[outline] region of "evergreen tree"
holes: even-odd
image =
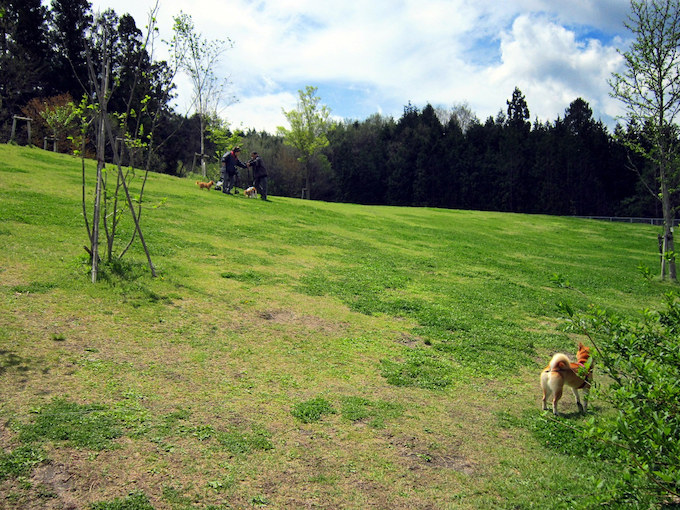
[[[389,133],[388,151],[385,163],[388,174],[386,196],[388,205],[399,205],[404,206],[413,204],[413,184],[415,172],[416,159],[418,148],[415,142],[415,134],[419,121],[420,113],[418,109],[409,102],[404,108],[404,114]]]
[[[446,126],[441,146],[440,155],[442,162],[442,171],[438,184],[441,188],[438,201],[434,204],[438,207],[451,208],[463,208],[465,201],[465,179],[469,172],[469,162],[466,138],[458,117],[452,116]],[[468,129],[473,125],[469,124]]]
[[[412,143],[414,155],[413,200],[412,204],[419,206],[433,206],[442,204],[443,188],[443,179],[446,172],[442,150],[442,139],[444,131],[433,107],[428,103],[419,116],[418,121],[413,133]]]
[[[568,188],[558,151],[557,143],[558,133],[565,130],[559,118],[557,126],[549,123],[536,123],[532,133],[534,153],[533,174],[538,176],[535,183],[536,188],[531,212],[549,214],[569,214],[568,198]]]
[[[512,99],[507,102],[507,113],[500,148],[497,187],[500,193],[499,209],[505,211],[526,212],[528,203],[528,191],[533,189],[533,184],[528,177],[527,170],[530,166],[529,135],[531,127],[529,121],[530,113],[524,96],[516,86],[513,92]]]
[[[484,125],[478,124],[471,127],[466,133],[468,161],[467,170],[462,179],[462,188],[463,208],[481,210],[496,210],[500,209],[498,168],[499,164],[499,148],[505,116],[499,116],[498,121],[491,117],[487,119]]]
[[[0,0],[0,70],[0,121],[6,124],[13,115],[20,114],[20,108],[35,96],[44,96],[49,92],[50,64],[50,49],[47,38],[49,15],[47,8],[41,5],[41,0]]]
[[[68,93],[74,98],[78,98],[88,91],[88,81],[86,57],[86,52],[88,45],[86,35],[92,23],[91,4],[86,0],[52,0],[52,24],[51,39],[55,55],[51,80],[54,90],[63,93]]]

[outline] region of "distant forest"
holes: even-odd
[[[654,170],[646,161],[626,150],[622,139],[638,136],[636,126],[617,126],[613,134],[599,121],[595,120],[587,102],[577,97],[558,120],[543,123],[531,120],[529,106],[517,87],[496,116],[480,121],[464,104],[448,108],[406,105],[400,119],[376,115],[363,120],[348,120],[337,123],[328,135],[330,143],[312,165],[310,197],[314,199],[365,204],[431,207],[565,215],[660,217]],[[75,126],[58,133],[56,141],[45,139],[55,132],[48,125],[46,110],[53,112],[91,93],[85,56],[98,54],[89,44],[93,16],[87,0],[53,0],[48,8],[38,0],[0,0],[0,141],[9,141],[15,116],[31,118],[31,144],[71,153]],[[151,61],[133,17],[106,11],[106,23],[116,35],[114,70],[117,86],[109,102],[110,114],[123,113],[130,89],[159,106],[151,170],[183,177],[197,167],[195,154],[199,152],[199,118],[176,113],[170,106],[172,97],[159,93],[161,81],[167,75],[168,63]],[[270,175],[270,195],[300,197],[304,178],[296,153],[278,135],[250,130],[233,134],[217,116],[212,120],[205,153],[211,155],[210,175],[218,174],[218,156],[228,149],[224,140],[237,138],[246,151],[257,150],[263,157]],[[16,143],[28,143],[25,125],[19,119],[15,135]],[[132,80],[133,70],[141,63],[143,80]],[[242,184],[250,179],[242,170]]]

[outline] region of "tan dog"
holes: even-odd
[[[251,186],[244,190],[244,194],[249,198],[257,198],[257,191],[255,187]]]
[[[214,183],[214,181],[210,180],[212,181],[206,182],[196,181],[197,186],[201,189],[205,189],[210,190]]]
[[[577,357],[577,363],[571,363],[566,354],[558,353],[553,356],[547,368],[542,371],[540,381],[543,392],[543,410],[547,410],[547,400],[552,396],[553,415],[558,415],[557,408],[558,402],[562,396],[564,384],[572,388],[580,412],[585,413],[587,409],[587,399],[592,379],[592,364],[590,358],[589,349],[579,342]],[[584,390],[584,403],[582,406],[578,392],[579,388]]]

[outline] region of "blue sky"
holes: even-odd
[[[281,109],[294,109],[299,91],[309,85],[318,87],[318,94],[336,118],[362,120],[375,113],[399,118],[408,102],[422,108],[426,103],[445,108],[465,103],[482,121],[504,109],[516,85],[526,97],[532,119],[555,121],[578,96],[588,101],[596,117],[612,127],[622,106],[609,95],[608,80],[612,72],[621,71],[622,59],[616,49],[626,49],[631,34],[623,25],[629,10],[629,0],[419,0],[182,0],[159,0],[158,25],[162,39],[171,38],[172,17],[182,12],[191,15],[197,30],[209,39],[230,39],[234,46],[225,52],[219,69],[230,82],[228,92],[238,102],[220,107],[218,112],[233,126],[274,132],[277,125],[287,125]],[[143,28],[156,0],[93,0],[93,11],[113,8],[119,15],[127,12],[135,17],[138,27]],[[186,79],[180,79],[177,110],[184,113],[190,108],[191,88]],[[156,59],[164,58],[163,44],[158,41]]]

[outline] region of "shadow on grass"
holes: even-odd
[[[15,352],[6,350],[0,350],[0,375],[2,375],[9,369],[16,369],[20,373],[24,374],[30,371],[29,363],[27,359],[16,354]]]

